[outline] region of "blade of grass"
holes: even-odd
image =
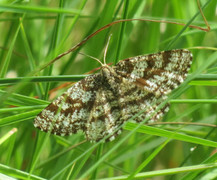
[[[105,145],[101,144],[97,147],[97,151],[95,161],[98,161],[101,157],[103,150],[103,146]],[[96,168],[95,171],[92,173],[91,178],[92,179],[97,179],[97,172],[98,172]]]
[[[36,110],[29,111],[27,112],[21,113],[7,117],[1,118],[0,121],[0,127],[3,126],[5,126],[16,123],[27,120],[27,119],[31,119],[35,117],[41,110],[42,109],[38,109]]]
[[[5,77],[6,74],[8,70],[8,68],[12,54],[15,43],[17,39],[18,34],[20,30],[21,24],[18,24],[17,28],[11,43],[10,46],[10,47],[8,51],[7,55],[4,61],[2,62],[1,67],[0,77],[2,78]]]
[[[174,139],[187,142],[198,144],[205,145],[203,146],[217,147],[217,142],[212,141],[199,138],[187,135],[181,134],[182,133],[178,133],[174,135],[173,138]],[[169,131],[162,129],[154,127],[146,126],[144,125],[137,129],[137,133],[138,132],[146,134],[149,134],[157,136],[161,136],[165,137],[170,138],[170,136],[172,136],[174,132]],[[128,122],[125,127],[125,129],[130,130],[130,131],[136,128],[134,127],[137,127],[137,124],[132,123]]]
[[[15,112],[30,110],[41,109],[41,110],[45,108],[47,105],[38,105],[34,106],[27,106],[19,107],[5,108],[0,109],[0,113]]]
[[[177,42],[177,40],[183,33],[188,27],[195,19],[200,13],[200,10],[198,10],[198,11],[188,22],[176,36],[177,37],[173,38],[173,40],[169,43],[168,44],[165,49],[166,50],[170,49],[175,42],[176,40]],[[213,0],[208,0],[201,8],[202,10]]]
[[[44,100],[38,99],[31,97],[15,93],[12,93],[8,101],[13,102],[13,100],[19,100],[23,103],[21,104],[31,105],[33,104],[38,105],[36,104],[40,105],[44,105],[42,104],[46,105],[50,103],[49,102]],[[0,90],[0,99],[6,95],[7,95],[7,92],[6,92],[2,90]]]
[[[18,129],[14,128],[11,130],[6,134],[2,137],[0,139],[0,145],[8,139],[15,133],[18,131],[16,130]]]
[[[20,170],[18,169],[12,168],[12,167],[1,164],[0,165],[0,172],[4,174],[6,174],[13,177],[21,179],[26,180],[29,178],[27,177],[31,177],[31,180],[47,180],[41,177],[37,176],[36,176]]]
[[[197,165],[184,167],[176,168],[167,169],[163,170],[158,170],[147,172],[137,174],[134,178],[136,179],[138,178],[142,179],[141,178],[145,179],[144,178],[154,177],[170,175],[180,173],[190,172],[197,171],[205,170],[215,168],[217,167],[217,163],[209,163],[207,164]],[[107,178],[103,178],[99,180],[122,180],[127,179],[127,176],[115,176],[117,177]]]
[[[126,22],[124,22],[121,24],[120,33],[119,31],[118,42],[117,40],[118,44],[117,47],[116,56],[114,62],[114,64],[116,64],[120,58],[121,49],[123,41],[123,37],[125,33],[123,32],[125,32]],[[125,2],[124,7],[123,19],[127,19],[128,15],[129,7],[129,0],[127,0],[124,2],[124,4]]]
[[[71,14],[79,14],[79,11],[78,11],[74,9],[70,9],[72,8],[68,9],[64,8],[65,9],[53,8],[38,6],[34,6],[30,5],[32,6],[22,5],[12,5],[4,4],[0,4],[0,10],[3,11],[7,12],[22,13],[51,13],[66,14],[64,13]]]
[[[181,178],[179,179],[181,180],[185,180],[194,179],[198,176],[197,175],[201,173],[201,171],[197,171],[195,172],[190,172],[186,174],[186,175]],[[204,161],[200,164],[205,164],[212,163],[216,162],[217,157],[217,153],[214,153],[213,155],[209,157]]]
[[[142,162],[144,163],[139,164],[141,165],[126,178],[129,180],[135,178],[136,174],[137,174],[141,171],[142,171],[143,168],[147,166],[147,164],[149,164],[151,160],[155,158],[158,153],[169,143],[171,139],[169,137],[166,141],[157,148],[154,150],[155,151],[151,153],[145,161]]]

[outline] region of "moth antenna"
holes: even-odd
[[[102,63],[106,64],[106,56],[108,48],[108,46],[112,35],[111,33],[108,39],[108,41],[105,48],[104,55],[104,62]]]
[[[103,65],[103,63],[98,59],[92,56],[82,53],[79,52],[79,54],[83,55],[90,58],[95,60],[101,64],[102,67]]]

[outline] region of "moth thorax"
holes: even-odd
[[[112,77],[110,76],[114,76],[116,74],[114,70],[110,67],[106,65],[104,65],[103,67],[102,65],[102,68],[101,72],[102,76],[108,79]]]

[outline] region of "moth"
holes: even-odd
[[[144,112],[135,119],[136,122],[140,122],[149,116],[149,122],[158,121],[169,109],[169,105],[167,104],[156,112],[154,116],[151,116],[162,101],[164,101],[168,93],[179,86],[185,79],[192,62],[192,54],[189,50],[183,49],[177,49],[152,54],[136,56],[119,61],[115,66],[111,67],[103,63],[99,73],[91,75],[76,83],[64,93],[51,103],[41,112],[37,116],[34,121],[34,126],[45,132],[51,132],[52,134],[64,136],[70,135],[76,133],[80,130],[84,132],[86,139],[92,142],[96,142],[108,136],[107,141],[113,141],[117,135],[121,133],[121,129],[115,133],[115,130],[137,113],[143,110]]]

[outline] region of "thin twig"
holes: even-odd
[[[97,34],[105,29],[109,28],[111,26],[122,22],[139,21],[153,22],[162,23],[174,24],[184,26],[186,25],[183,23],[169,21],[163,20],[159,20],[141,19],[122,19],[120,20],[114,21],[102,27],[91,34],[84,39],[80,42],[65,52],[59,55],[48,63],[42,66],[41,67],[39,70],[40,71],[57,61],[57,60],[70,53],[76,50],[77,49]],[[208,30],[201,27],[193,25],[189,25],[190,28],[198,29],[203,31],[207,31]]]
[[[204,28],[203,30],[207,32],[210,31],[210,27],[207,20],[206,21],[206,17],[205,17],[200,5],[200,1],[198,0],[197,0],[197,4],[200,12],[207,27],[207,29]]]

